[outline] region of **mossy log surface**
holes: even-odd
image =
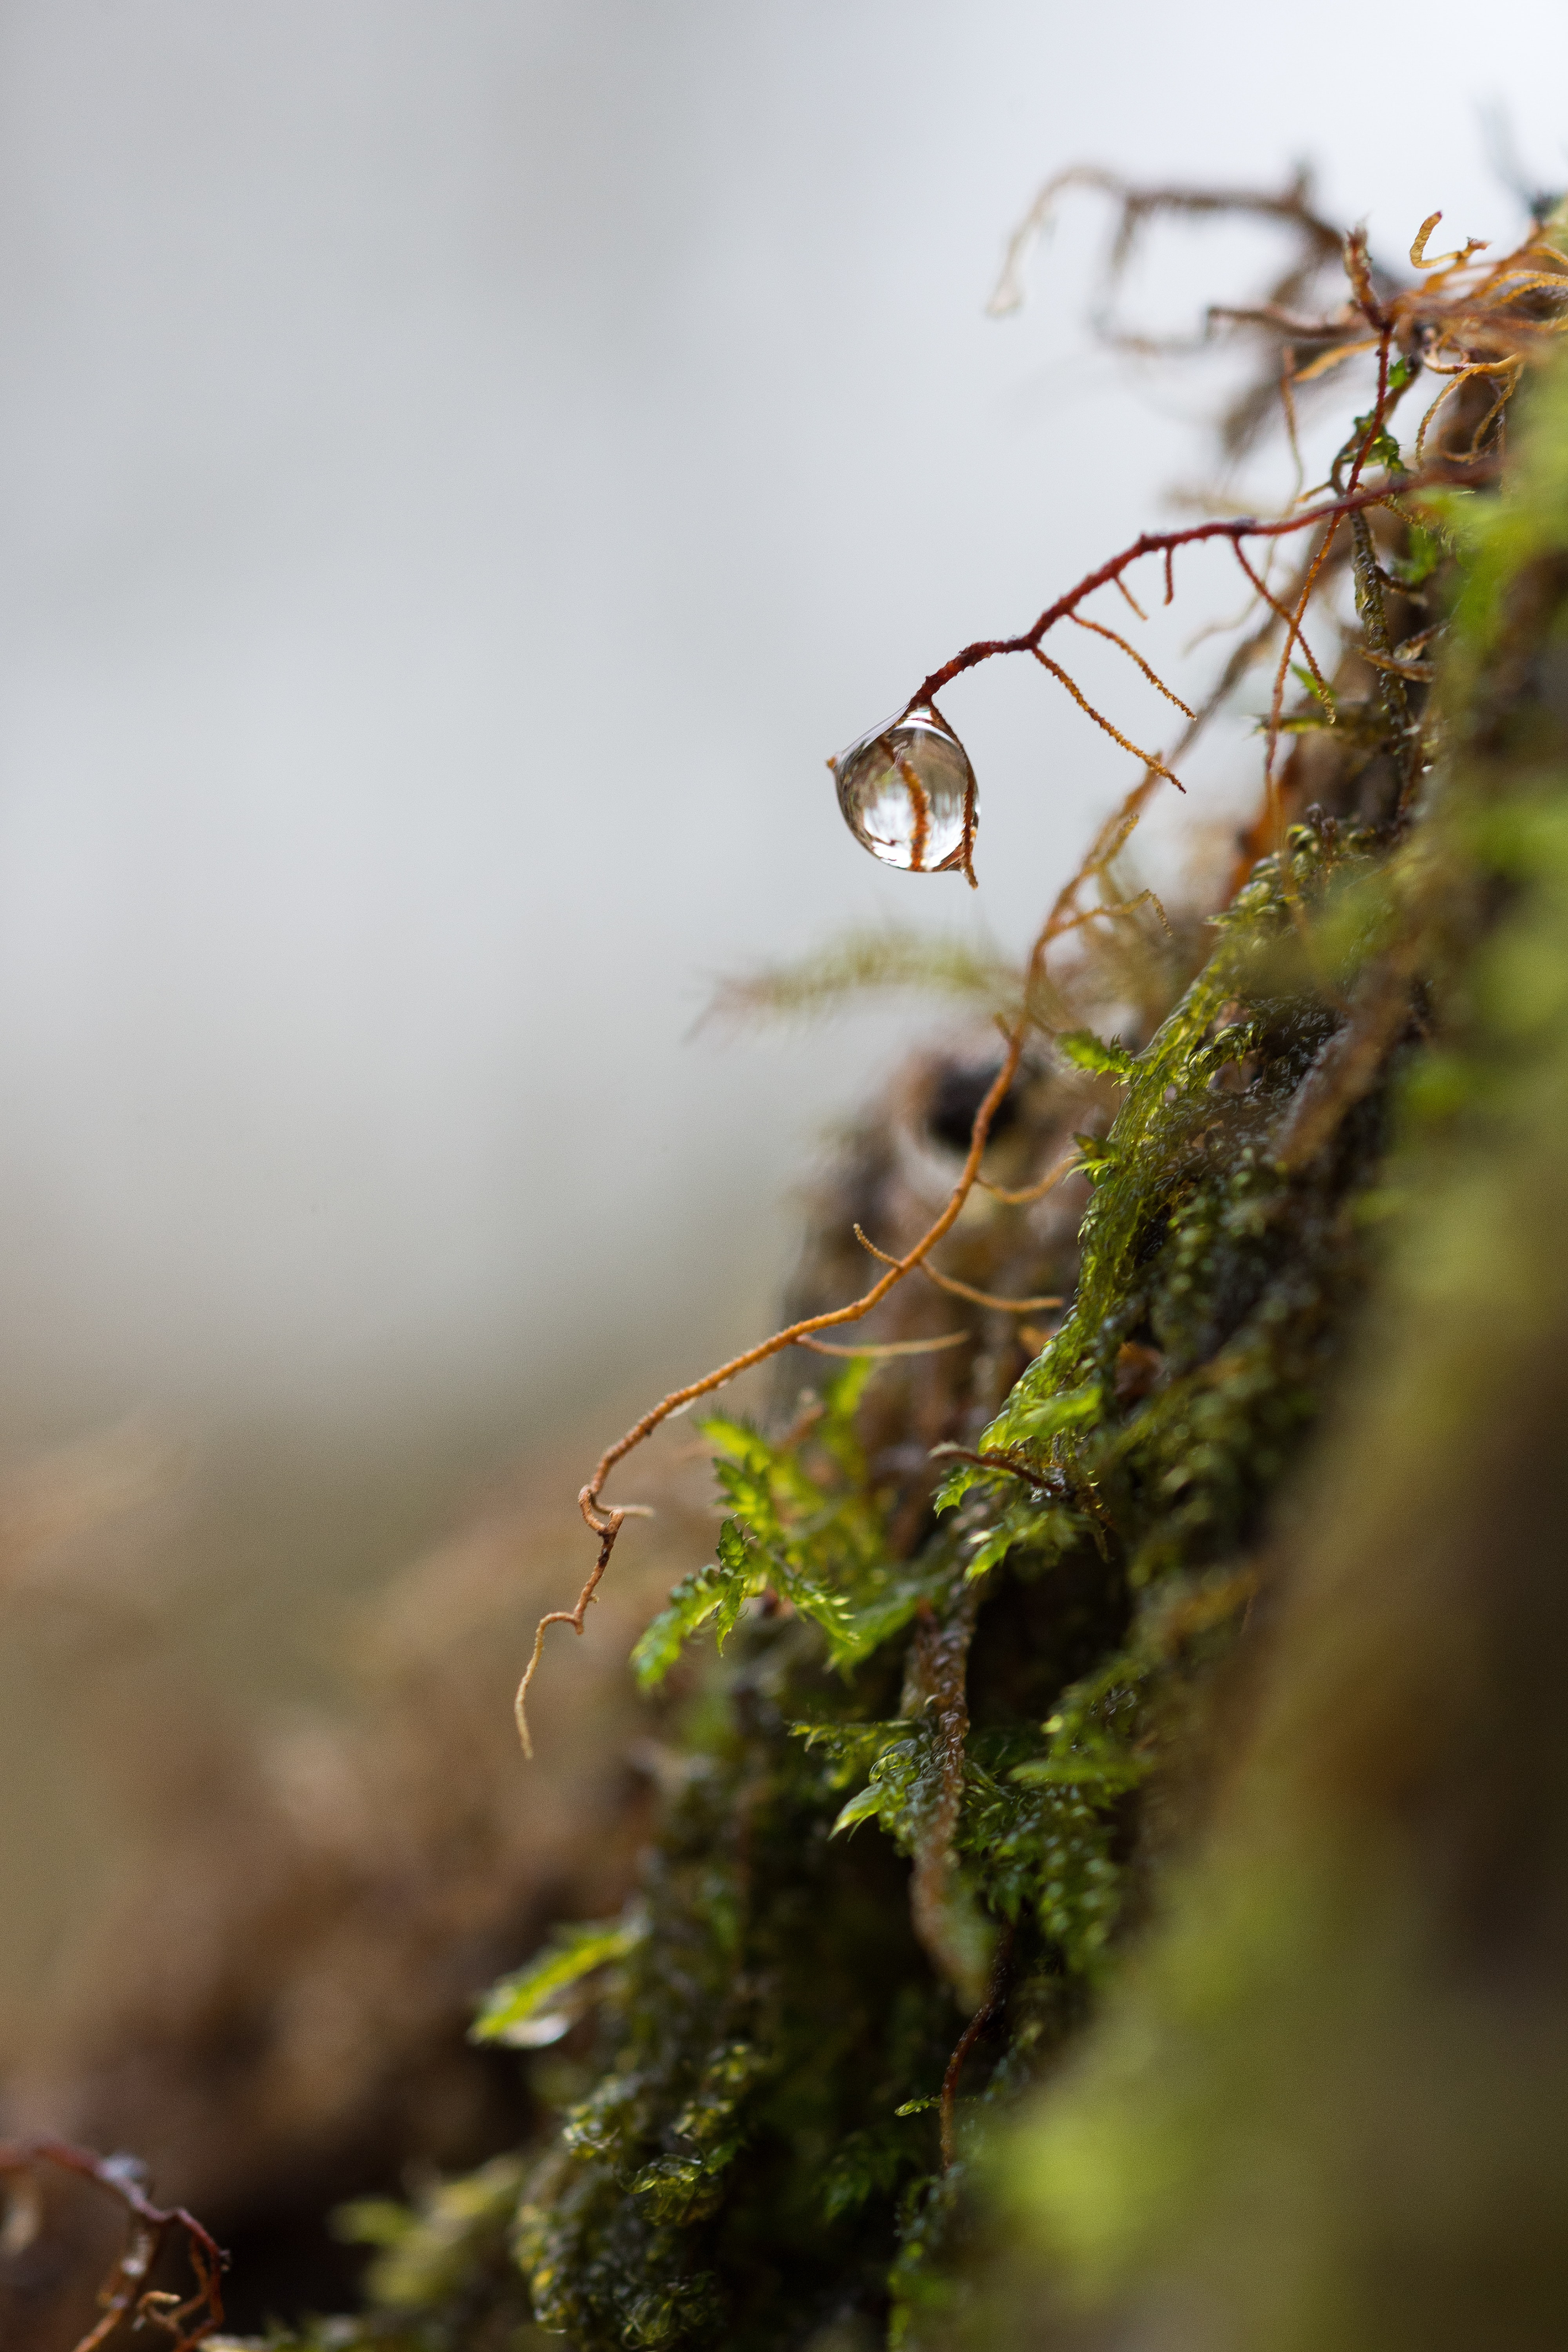
[[[287,2341],[400,2352],[498,2352],[564,2336],[580,2349],[1004,2345],[1251,2352],[1560,2346],[1567,2305],[1568,1748],[1562,1728],[1568,1234],[1568,375],[1538,381],[1500,492],[1451,495],[1417,544],[1380,541],[1357,575],[1369,642],[1441,631],[1437,684],[1342,697],[1342,736],[1301,736],[1316,804],[1234,895],[1161,1020],[1130,1045],[1065,1039],[1020,1084],[1008,1148],[1027,1162],[1079,1119],[1090,1192],[1080,1234],[1038,1209],[977,1201],[950,1264],[974,1288],[1071,1297],[1031,1360],[1014,1315],[943,1297],[944,1354],[851,1362],[771,1427],[708,1421],[727,1514],[714,1559],[684,1580],[636,1653],[643,1679],[685,1678],[661,1828],[626,1916],[573,1929],[493,1995],[478,2031],[520,2045],[561,2119],[554,2143],[349,2222],[380,2245],[369,2312]]]

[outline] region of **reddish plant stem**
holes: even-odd
[[[994,656],[1036,653],[1044,635],[1102,587],[1119,583],[1124,573],[1149,555],[1162,555],[1168,561],[1177,549],[1219,539],[1237,543],[1251,538],[1277,538],[1333,522],[1365,507],[1382,503],[1395,488],[1402,497],[1460,478],[1446,467],[1389,486],[1348,489],[1343,495],[1297,514],[1270,520],[1249,517],[1213,520],[1170,532],[1146,533],[1083,579],[1041,613],[1029,630],[1016,636],[974,641],[924,679],[904,707],[904,714],[925,706],[955,678]],[[1461,478],[1469,483],[1476,478],[1473,469]]]
[[[604,1572],[629,1507],[598,1507],[602,1487],[614,1466],[673,1414],[805,1337],[862,1318],[903,1279],[922,1264],[956,1221],[973,1189],[995,1114],[1018,1072],[1028,1028],[1027,1012],[1011,1031],[1003,1061],[976,1115],[963,1170],[946,1207],[922,1238],[858,1298],[841,1307],[800,1319],[683,1388],[672,1391],[653,1407],[602,1455],[579,1497],[582,1517],[601,1540],[596,1564],[571,1610],[549,1612],[538,1622],[533,1651],[516,1694],[515,1715],[525,1755],[533,1754],[527,1717],[527,1696],[539,1663],[545,1634],[550,1623],[567,1623],[580,1636],[586,1610]]]

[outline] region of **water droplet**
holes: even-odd
[[[841,809],[854,836],[881,862],[912,872],[961,871],[973,882],[972,858],[978,815],[977,782],[972,766],[960,740],[934,711],[918,709],[901,716],[859,740],[832,761]]]

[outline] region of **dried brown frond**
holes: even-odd
[[[990,1008],[1003,1008],[1015,1003],[1021,975],[1015,961],[980,950],[970,940],[888,928],[850,933],[799,961],[719,979],[697,1025],[758,1019],[819,1018],[857,1003],[869,993],[919,991]]]

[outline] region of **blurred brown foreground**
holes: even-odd
[[[576,1587],[586,1538],[572,1506],[574,1461],[562,1456],[343,1614],[340,1665],[347,1704],[284,1711],[238,1706],[200,1669],[185,1620],[202,1601],[167,1563],[197,1465],[151,1430],[127,1424],[11,1468],[0,1480],[0,1632],[17,1696],[10,1732],[34,1738],[13,1769],[10,1811],[32,1806],[34,1884],[11,1872],[8,1997],[0,2011],[0,2137],[51,2134],[146,2159],[161,2201],[190,2205],[235,2252],[231,2305],[238,2321],[347,2300],[353,2274],[325,2219],[346,2194],[473,2162],[517,2139],[528,2118],[515,2061],[470,2049],[464,2036],[478,1992],[533,1948],[549,1920],[613,1911],[622,1898],[658,1755],[655,1715],[634,1698],[625,1655],[655,1599],[712,1541],[690,1441],[652,1475],[660,1509],[590,1622],[590,1640],[558,1637],[536,1708],[538,1761],[524,1767],[511,1717],[512,1692],[536,1616]],[[94,2287],[116,2224],[78,2185],[57,2180],[45,2190],[49,2210],[0,2242],[0,2343],[7,2352],[53,2352],[89,2324]],[[52,1913],[31,1949],[27,1896]],[[37,1859],[53,1849],[67,1885],[50,1886]]]

